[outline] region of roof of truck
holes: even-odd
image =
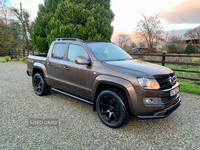
[[[56,38],[56,41],[68,41],[66,40],[72,41],[76,41],[85,43],[96,42],[106,42],[111,43],[109,41],[103,40],[84,40],[77,38]]]

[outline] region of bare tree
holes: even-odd
[[[24,20],[23,22],[24,26],[23,24],[24,29],[25,33],[24,31],[25,36],[26,44],[27,49],[30,50],[31,44],[29,41],[29,34],[30,36],[33,30],[32,24],[33,24],[29,19],[30,17],[29,12],[27,10],[23,9],[23,20]],[[20,22],[21,22],[21,13],[19,9],[18,8],[14,8],[14,6],[11,10],[13,14],[17,17]],[[33,47],[32,48],[33,50]]]
[[[117,41],[117,45],[122,48],[126,48],[127,46],[131,41],[131,39],[129,35],[123,34],[119,34],[116,39]]]
[[[32,23],[29,18],[30,18],[30,14],[27,10],[23,9],[23,18],[25,26],[26,29],[29,34],[31,34],[33,29],[32,28]],[[21,14],[20,9],[13,7],[12,6],[11,11],[17,18],[21,23]]]
[[[186,31],[184,35],[184,37],[185,37],[191,40],[195,40],[193,42],[195,45],[198,51],[200,50],[200,26],[197,27],[191,30]],[[199,40],[198,41],[198,42],[195,41]]]
[[[189,39],[195,39],[193,40],[197,39],[197,35],[195,30],[193,29],[191,30],[189,30],[185,32],[184,37],[188,38]]]
[[[138,43],[139,47],[144,48],[146,47],[146,43],[143,41],[142,43],[142,41]]]
[[[199,39],[200,41],[200,26],[197,27],[193,29],[196,34],[197,39]]]
[[[131,44],[130,44],[132,48],[138,47],[136,46],[138,45],[134,42],[131,42]]]
[[[199,51],[200,49],[200,26],[197,27],[193,30],[195,31],[197,36],[198,42],[196,45],[197,51]]]
[[[197,27],[191,30],[186,31],[184,35],[186,38],[193,39],[200,39],[200,26]]]
[[[166,45],[169,41],[171,36],[168,31],[167,33],[166,31],[165,35],[164,42]],[[173,32],[173,31],[172,30],[172,32]]]
[[[8,6],[8,1],[6,0],[1,0],[0,3],[0,17],[1,15],[3,19],[6,24],[8,24],[8,17],[10,10],[9,12],[10,8]]]
[[[164,30],[159,19],[158,15],[156,15],[148,17],[142,14],[143,18],[138,22],[137,27],[134,32],[137,38],[138,38],[142,41],[145,41],[146,45],[147,45],[149,50],[152,50],[155,44],[155,42],[158,43],[158,42],[163,40],[162,37],[161,33],[165,32],[162,30]]]

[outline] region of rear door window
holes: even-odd
[[[55,44],[53,49],[52,56],[53,58],[62,59],[64,58],[65,52],[67,48],[67,45],[63,43],[58,43],[56,44]]]

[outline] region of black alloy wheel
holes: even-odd
[[[118,102],[111,96],[107,95],[105,95],[100,101],[100,108],[101,114],[104,118],[107,121],[111,123],[115,123],[119,120],[120,116],[121,111],[120,113],[120,111]]]
[[[50,87],[45,83],[44,78],[42,73],[36,73],[33,77],[32,82],[34,90],[37,95],[42,96],[48,94],[50,90]]]
[[[129,116],[127,115],[128,111],[128,110],[124,102],[123,101],[124,98],[123,95],[122,95],[117,92],[115,92],[110,90],[106,90],[102,92],[101,92],[98,97],[97,99],[96,106],[97,112],[99,117],[104,124],[110,127],[115,128],[122,126],[126,121]]]

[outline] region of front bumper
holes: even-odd
[[[168,116],[174,111],[181,105],[181,100],[179,99],[179,95],[178,97],[178,101],[177,101],[172,105],[165,109],[155,113],[154,115],[146,115],[142,116],[138,115],[137,117],[140,119],[155,119],[164,118]]]

